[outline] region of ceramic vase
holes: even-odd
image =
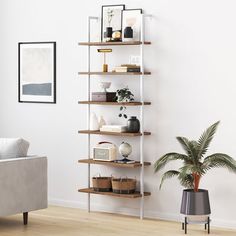
[[[90,130],[99,130],[99,124],[98,119],[95,113],[92,113],[90,117]]]
[[[140,123],[138,119],[134,116],[131,116],[129,120],[127,122],[127,128],[128,132],[134,133],[138,133],[140,130]]]
[[[101,117],[100,115],[99,120],[99,131],[101,127],[102,128],[103,125],[106,125],[106,123],[102,115]]]

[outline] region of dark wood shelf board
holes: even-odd
[[[91,101],[80,101],[77,103],[81,104],[85,104],[98,105],[105,105],[120,106],[141,106],[142,104],[142,102],[107,102]],[[144,102],[143,105],[151,105],[151,102]]]
[[[106,135],[121,136],[130,136],[128,137],[142,136],[142,134],[140,133],[132,133],[122,132],[124,133],[112,132],[99,131],[87,130],[79,130],[78,133],[85,134],[89,134],[102,135]],[[144,132],[144,135],[151,135],[151,132]]]
[[[129,46],[140,45],[143,43],[140,41],[132,41],[128,42],[79,42],[78,44],[81,46]],[[152,44],[150,43],[152,42],[146,41],[142,44],[148,45]]]
[[[142,193],[141,195],[140,192],[136,192],[132,194],[119,194],[111,192],[102,192],[94,191],[93,188],[83,188],[85,189],[80,189],[77,191],[84,193],[96,194],[110,196],[115,197],[126,198],[135,199],[133,198],[138,198],[142,197]],[[144,196],[149,196],[152,194],[149,192],[144,192]]]
[[[146,75],[150,75],[152,73],[150,72],[143,72],[145,73],[139,72],[78,72],[79,75],[142,75],[142,74]]]
[[[130,164],[126,164],[113,162],[105,161],[101,161],[90,159],[81,159],[77,162],[87,164],[93,164],[109,166],[115,167],[128,168],[138,168],[142,167],[142,164],[139,162],[132,163]],[[149,166],[152,164],[149,162],[144,162],[144,166]]]

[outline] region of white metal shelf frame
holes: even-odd
[[[141,33],[140,31],[141,39],[141,44],[137,46],[141,47],[140,48],[140,67],[142,74],[139,75],[140,79],[140,100],[142,104],[140,107],[140,132],[143,134],[144,132],[144,79],[144,53],[145,31],[145,18],[149,17],[150,19],[153,15],[145,14],[141,14],[140,18],[141,26]],[[140,219],[144,219],[144,162],[144,135],[141,135],[140,138],[140,161],[142,165],[140,169],[140,192],[142,196],[140,199]],[[87,56],[87,68],[88,72],[87,79],[87,99],[90,103],[91,100],[90,81],[91,74],[90,76],[91,69],[90,64],[91,66],[91,51],[90,49],[91,45],[88,45]],[[91,41],[91,22],[94,21],[99,21],[99,17],[91,16],[90,17],[89,15],[87,25],[88,23],[88,43],[92,42]],[[90,130],[90,120],[91,108],[91,104],[87,104],[87,129]],[[90,158],[91,143],[91,139],[90,134],[88,134],[87,139],[87,156]],[[91,164],[88,164],[88,188],[90,188],[91,170]],[[88,201],[87,205],[88,211],[89,213],[91,209],[91,206],[90,201],[91,203],[90,193],[88,193]]]

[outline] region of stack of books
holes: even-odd
[[[123,65],[115,67],[113,71],[116,72],[140,72],[140,66],[133,64],[123,64]]]
[[[127,126],[121,125],[103,125],[100,129],[100,131],[109,132],[115,132],[119,133],[126,132],[127,130]]]

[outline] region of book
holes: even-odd
[[[134,68],[140,68],[140,66],[139,65],[131,64],[122,64],[121,67]]]
[[[129,68],[128,67],[127,72],[140,72],[140,68]]]
[[[115,68],[114,71],[117,72],[127,72],[127,68],[123,67],[124,68]]]
[[[100,131],[105,132],[115,132],[119,133],[126,132],[127,130],[127,126],[121,125],[103,125],[100,129]]]
[[[130,64],[123,64],[123,65],[115,67],[114,70],[114,72],[140,72],[140,66],[138,66]]]

